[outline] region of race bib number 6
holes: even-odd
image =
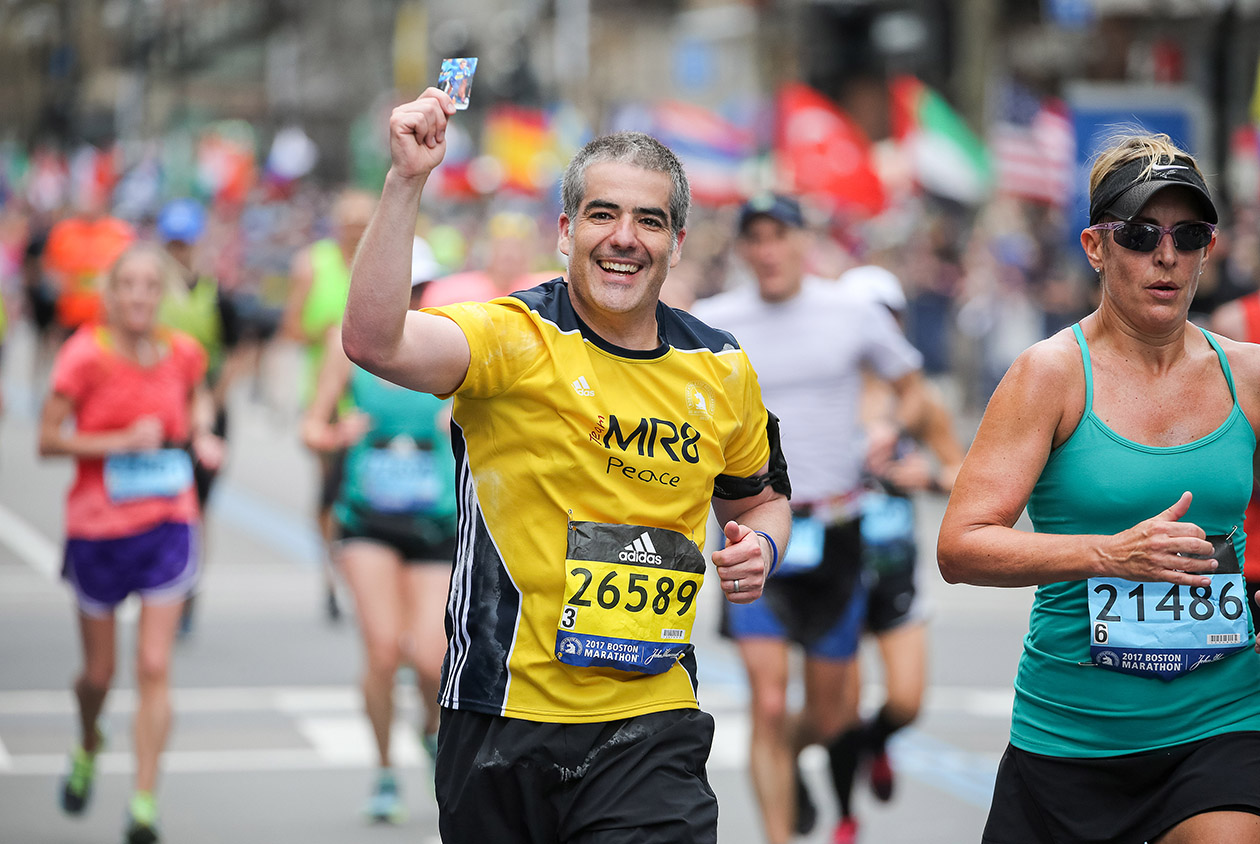
[[[588,522],[569,522],[565,566],[566,578],[555,648],[557,659],[569,665],[585,667],[608,667],[648,674],[664,673],[691,649],[690,637],[695,618],[696,601],[703,579],[705,560],[696,545],[683,534],[660,528]]]
[[[1139,582],[1107,577],[1091,577],[1087,583],[1090,623],[1091,656],[1094,664],[1114,671],[1170,680],[1247,647],[1251,633],[1246,605],[1246,587],[1231,537],[1217,535],[1206,537],[1213,545],[1218,567],[1210,576],[1210,586],[1189,586],[1159,582]]]

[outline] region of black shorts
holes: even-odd
[[[767,580],[761,597],[757,603],[770,611],[783,627],[789,640],[808,646],[833,631],[848,614],[851,602],[860,585],[861,571],[861,548],[860,519],[827,526],[824,533],[822,559],[818,566],[798,574],[778,573]],[[723,631],[728,635],[732,635],[729,621],[724,618]]]
[[[319,455],[319,480],[320,486],[318,508],[321,513],[328,511],[336,501],[344,478],[347,452],[344,448],[331,452],[324,452]]]
[[[876,635],[888,632],[910,621],[917,620],[920,616],[916,585],[915,560],[917,549],[912,542],[898,552],[900,559],[890,566],[885,560],[878,567],[867,561],[864,576],[866,587],[866,629]]]
[[[1027,753],[1009,745],[999,766],[992,805],[982,840],[983,844],[1144,844],[1191,816],[1215,810],[1245,811],[1260,815],[1260,731],[1230,733],[1155,751],[1105,758],[1060,758]]]
[[[210,493],[218,476],[220,468],[210,469],[196,459],[193,453],[193,463],[194,479],[200,511],[204,515]],[[221,408],[216,411],[215,419],[211,430],[214,435],[226,441],[228,428],[226,408]]]
[[[359,519],[351,526],[337,522],[337,541],[360,539],[375,542],[387,546],[398,554],[408,564],[442,562],[452,564],[456,546],[456,536],[454,531],[438,523],[409,516],[391,516],[367,514],[366,518]]]
[[[715,727],[711,716],[698,710],[673,710],[591,725],[543,723],[443,708],[435,776],[440,835],[444,844],[531,844],[536,841],[563,844],[717,844],[717,800],[707,780],[706,766]]]

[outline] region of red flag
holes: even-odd
[[[837,208],[869,216],[879,213],[885,206],[884,188],[872,164],[870,141],[858,125],[835,104],[816,90],[799,83],[789,83],[780,91],[775,136],[775,152],[782,181],[790,191],[826,201]]]

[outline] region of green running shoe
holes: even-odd
[[[81,745],[76,747],[70,755],[70,772],[62,779],[61,800],[61,808],[66,814],[78,816],[84,812],[91,798],[97,757],[104,748],[106,743],[104,734],[97,728],[97,748],[91,752],[86,751]]]
[[[407,811],[400,798],[397,782],[391,769],[382,769],[378,775],[363,811],[363,813],[368,820],[375,823],[401,824],[407,819]]]
[[[154,794],[146,791],[136,791],[132,798],[129,807],[124,844],[157,844],[160,840],[157,828],[157,809]]]

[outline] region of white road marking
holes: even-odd
[[[4,506],[0,504],[0,542],[7,546],[27,565],[48,580],[55,581],[59,578],[61,565],[61,550],[59,546],[47,538],[28,522]]]
[[[306,746],[266,749],[172,750],[163,755],[163,769],[186,772],[267,771],[370,769],[376,765],[374,742],[363,714],[359,689],[347,685],[196,688],[173,689],[173,704],[177,716],[232,713],[270,713],[288,716]],[[946,778],[946,789],[975,800],[985,789],[997,759],[961,750],[910,729],[894,745],[895,756],[904,756],[907,770],[922,779]],[[930,690],[926,714],[987,719],[1010,717],[1010,690],[978,687],[938,687]],[[48,718],[65,719],[67,735],[76,709],[70,690],[0,690],[0,732],[18,728],[5,720]],[[715,737],[709,763],[710,770],[742,770],[746,765],[750,727],[746,708],[739,705],[714,706],[711,700],[707,705],[715,717]],[[392,754],[396,765],[407,768],[429,765],[415,733],[414,716],[418,709],[415,688],[401,683],[395,693],[400,719],[394,724]],[[56,775],[65,768],[65,753],[12,753],[0,740],[0,775]],[[108,716],[126,720],[136,709],[135,691],[123,688],[110,693]],[[101,755],[102,774],[131,773],[133,762],[127,751],[107,751]],[[802,755],[802,765],[811,770],[825,767],[825,752],[813,748]]]
[[[314,748],[322,761],[332,767],[367,767],[375,765],[377,761],[375,742],[366,719],[360,715],[347,717],[308,717],[298,719],[297,726],[299,731]],[[394,766],[413,767],[419,764],[421,756],[419,744],[410,725],[402,721],[396,721],[391,732],[390,752]]]

